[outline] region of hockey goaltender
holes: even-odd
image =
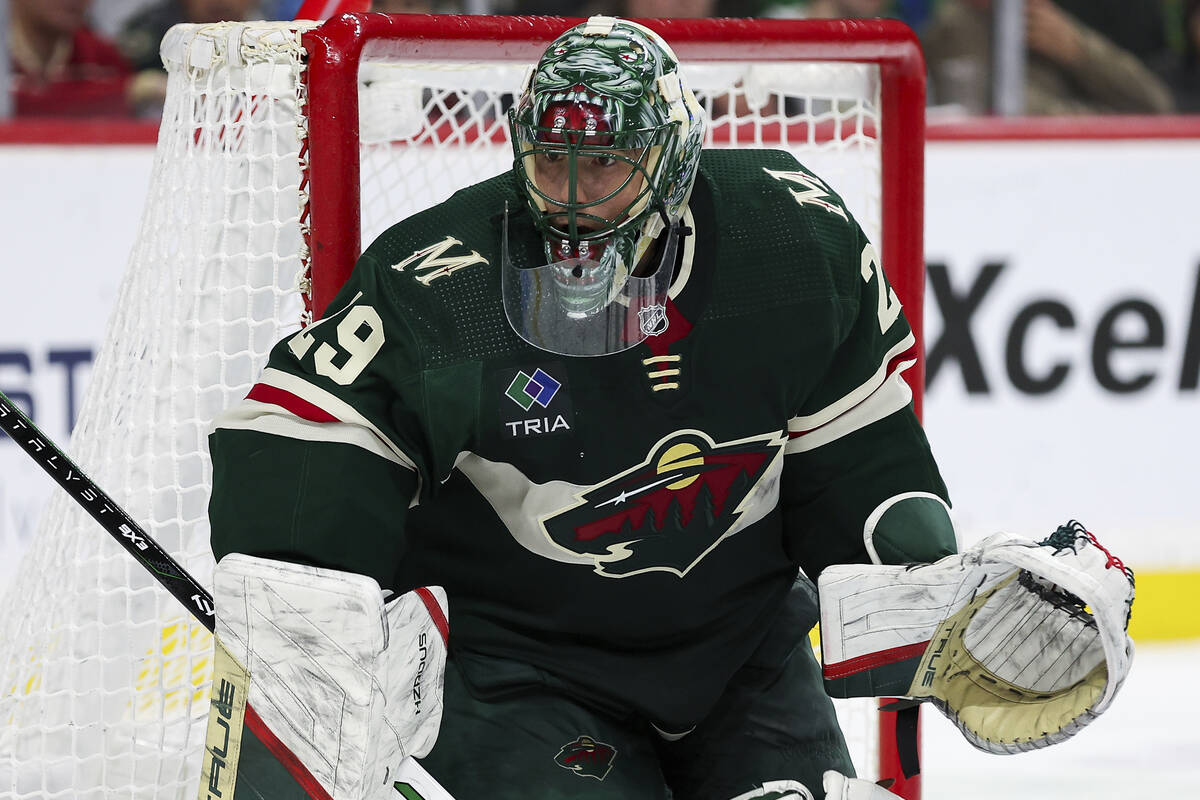
[[[394,226],[371,245],[323,319],[278,344],[247,400],[223,414],[211,439],[215,481],[211,502],[218,654],[200,798],[381,798],[487,800],[871,800],[895,795],[856,776],[828,695],[895,696],[933,703],[978,747],[1001,754],[1042,747],[1071,736],[1107,708],[1129,668],[1133,575],[1079,524],[1066,524],[1038,543],[1001,534],[957,555],[948,497],[901,373],[917,361],[916,341],[874,249],[836,192],[784,151],[702,148],[707,120],[666,41],[638,23],[596,16],[552,41],[510,112],[514,167]],[[823,668],[807,640],[819,614],[808,576],[818,582]]]

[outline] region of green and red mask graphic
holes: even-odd
[[[564,243],[574,252],[582,241],[592,241],[591,258],[596,259],[597,245],[617,248],[623,262],[632,268],[663,227],[679,219],[696,176],[705,127],[703,111],[679,75],[674,53],[658,35],[638,24],[599,16],[564,33],[547,48],[510,114],[516,173],[524,188],[534,221],[544,235],[549,260],[562,260]],[[607,197],[582,192],[565,197],[536,174],[535,158],[550,155],[563,158],[573,178],[583,159],[616,159],[625,180],[617,181]],[[628,201],[618,212],[603,216],[593,212],[631,182],[638,188],[621,199]],[[547,205],[553,205],[558,213],[548,213]]]

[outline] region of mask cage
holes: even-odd
[[[536,227],[546,237],[575,243],[607,238],[623,228],[634,227],[650,213],[666,214],[659,189],[666,168],[676,156],[679,122],[673,121],[656,127],[616,131],[577,130],[533,125],[519,120],[531,111],[527,106],[509,111],[514,154],[513,168],[523,185]],[[576,199],[578,170],[580,158],[613,158],[630,166],[629,175],[614,188],[596,199],[580,202]],[[536,168],[530,170],[534,157],[556,153],[566,157],[568,170],[566,202],[549,194],[537,184]],[[634,198],[611,219],[587,212],[619,195],[640,174],[644,183]],[[559,207],[563,211],[547,212],[547,205]],[[580,228],[583,221],[596,227],[591,230]],[[636,159],[623,154],[630,151],[638,152]],[[555,222],[565,218],[566,224]]]

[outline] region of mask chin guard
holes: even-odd
[[[667,330],[666,303],[682,229],[678,223],[671,224],[663,234],[662,254],[654,270],[643,276],[633,275],[612,238],[581,242],[573,249],[578,255],[537,266],[516,266],[509,247],[509,212],[506,204],[503,225],[501,262],[503,303],[510,327],[525,341],[542,350],[566,356],[598,356],[621,352]]]

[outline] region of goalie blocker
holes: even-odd
[[[439,587],[422,587],[385,602],[383,591],[372,577],[231,553],[218,563],[214,577],[217,618],[213,689],[199,798],[247,797],[348,799],[397,797],[398,783],[420,788],[422,797],[437,798],[437,787],[412,759],[431,750],[440,724],[448,626],[446,593]]]
[[[1134,574],[1074,520],[1039,542],[997,533],[967,551],[923,566],[834,565],[818,576],[825,685],[831,697],[902,696],[932,703],[954,722],[973,745],[985,751],[1002,754],[1038,749],[1067,739],[1106,710],[1127,675],[1134,647],[1127,631],[1134,595]]]

